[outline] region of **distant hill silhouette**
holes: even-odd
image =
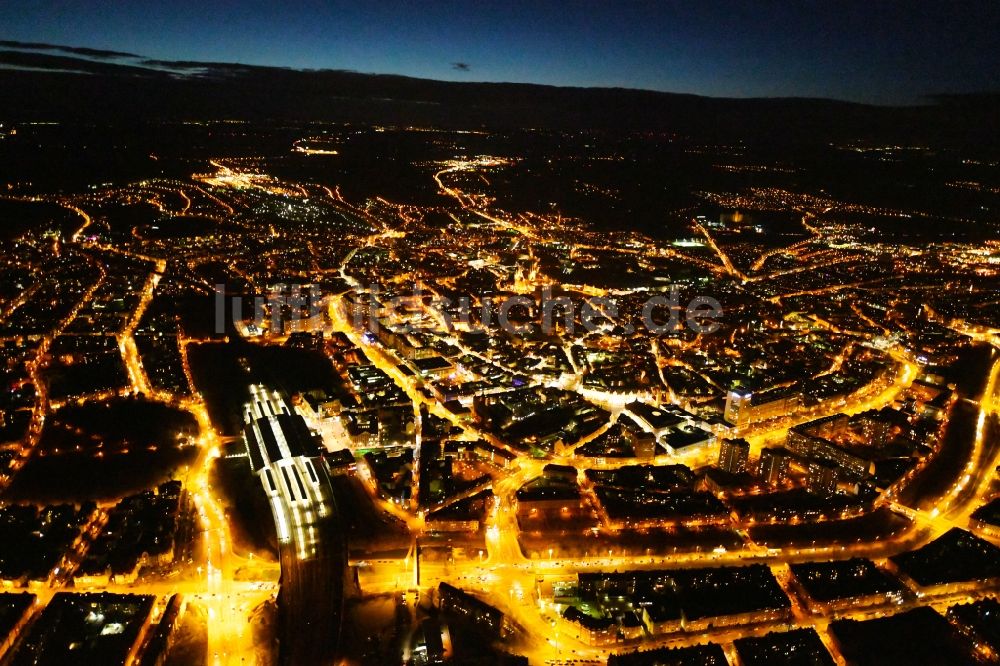
[[[951,95],[930,97],[926,106],[882,107],[824,99],[790,98],[729,99],[631,89],[561,87],[515,83],[472,83],[435,81],[395,75],[369,74],[339,70],[302,70],[234,64],[149,60],[133,54],[56,45],[0,41],[0,120],[79,120],[117,122],[194,119],[305,120],[455,127],[599,129],[668,131],[694,135],[710,140],[771,140],[788,143],[865,139],[996,147],[1000,138],[1000,98],[996,95]]]

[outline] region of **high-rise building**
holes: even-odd
[[[740,424],[746,421],[745,414],[741,420],[741,414],[745,405],[749,406],[752,396],[752,392],[748,390],[735,388],[727,394],[727,401],[725,406],[724,415],[725,420],[734,424]]]
[[[822,460],[833,463],[842,469],[844,473],[859,479],[864,478],[874,472],[874,465],[871,460],[846,449],[834,442],[809,434],[807,423],[790,429],[787,434],[785,444],[789,451],[802,458]]]
[[[718,467],[724,471],[734,474],[746,472],[749,455],[750,447],[749,443],[743,439],[725,439],[721,441],[718,463]]]
[[[902,413],[888,408],[884,408],[880,410],[868,410],[857,415],[851,420],[859,427],[862,434],[873,447],[882,447],[888,442],[895,428],[906,428],[906,420]]]
[[[802,394],[793,387],[776,387],[754,392],[744,388],[735,388],[728,392],[724,413],[725,420],[732,424],[739,426],[784,416],[798,409],[802,403]]]
[[[836,488],[838,477],[838,466],[834,463],[821,460],[810,460],[807,466],[807,490],[811,493],[819,495],[829,495],[833,493]]]
[[[762,450],[758,465],[758,473],[761,481],[770,485],[779,485],[786,477],[790,462],[790,452],[783,447],[767,447]]]

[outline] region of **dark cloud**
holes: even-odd
[[[25,68],[43,70],[110,75],[151,76],[162,75],[157,71],[143,67],[102,60],[95,60],[65,55],[56,55],[52,53],[38,53],[29,51],[0,49],[0,64],[12,69],[21,69]]]
[[[74,47],[35,42],[23,42],[8,40],[0,40],[0,47],[33,50],[41,50],[54,51],[98,58],[137,58],[140,56],[131,53],[107,50],[81,47]]]

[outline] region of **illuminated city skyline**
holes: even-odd
[[[715,54],[682,73],[704,93],[729,85],[716,74],[735,50],[742,65],[730,74],[751,95],[777,80],[781,95],[821,89],[901,104],[951,70],[956,91],[991,85],[982,47],[995,11],[887,4],[863,11],[853,3],[779,10],[721,3],[705,8],[579,5],[558,24],[566,4],[455,9],[442,32],[442,5],[370,10],[325,4],[308,13],[259,8],[220,27],[226,6],[165,16],[141,2],[112,13],[68,2],[42,19],[26,8],[14,24],[17,38],[63,42],[63,22],[124,53],[9,41],[0,48],[0,549],[0,664],[62,664],[685,666],[975,666],[1000,663],[1000,157],[995,94],[956,96],[917,106],[873,106],[823,99],[728,99],[633,90],[474,83],[479,76],[569,82],[670,69],[662,44],[691,55],[707,39]],[[341,56],[332,43],[353,54],[455,81],[177,61],[186,56],[307,64]],[[852,25],[863,42],[855,53],[834,52]],[[430,65],[421,43],[457,50]],[[887,38],[884,26],[920,14]]]

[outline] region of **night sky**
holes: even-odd
[[[249,0],[239,2],[131,0],[127,2],[28,2],[8,0],[0,4],[0,38],[127,51],[159,59],[216,61],[309,68],[345,69],[461,81],[509,81],[582,86],[621,86],[719,96],[818,96],[877,103],[917,103],[928,93],[1000,91],[1000,2],[929,1],[789,2],[687,2],[641,3],[621,2],[419,2],[403,3],[337,2],[291,3]]]

